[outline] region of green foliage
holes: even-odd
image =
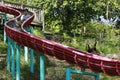
[[[119,53],[120,52],[119,47],[118,42],[117,44],[118,46],[114,46],[116,45],[116,42],[115,44],[113,40],[111,43],[107,42],[103,43],[102,44],[98,46],[98,50],[101,51],[102,54],[106,54],[115,53]],[[113,46],[111,46],[112,44]]]
[[[0,41],[3,41],[3,36],[4,35],[0,34]]]
[[[119,41],[120,30],[113,29],[109,27],[99,23],[93,23],[89,21],[98,14],[98,16],[103,15],[107,17],[113,17],[120,14],[116,12],[118,11],[119,12],[120,10],[120,0],[75,0],[77,1],[71,0],[30,0],[30,5],[38,6],[44,8],[45,14],[45,28],[46,32],[63,34],[61,35],[56,37],[60,38],[61,36],[65,39],[60,43],[85,51],[86,47],[86,43],[93,44],[93,43],[96,39],[99,43],[97,46],[97,48],[100,52],[104,54],[111,53],[120,53],[120,39]],[[53,57],[50,61],[47,57],[45,62],[46,68],[46,79],[51,80],[64,80],[65,78],[65,70],[64,68],[66,64],[65,61],[63,66],[60,61],[54,60],[54,58]],[[30,74],[29,70],[29,66],[25,63],[23,54],[22,56],[21,54],[21,76],[27,80],[33,79],[33,78],[37,80],[39,75],[39,55],[35,55],[35,66],[36,66],[35,70],[36,72],[34,74]],[[101,80],[119,80],[119,77],[108,77],[107,75],[103,74],[101,76]],[[38,28],[34,28],[34,35],[41,36],[39,37],[44,37],[44,34]],[[15,1],[23,4],[23,3],[27,4],[29,0],[9,0],[14,2]],[[2,42],[0,44],[0,49],[6,51],[7,45]],[[81,79],[81,77],[83,78],[83,76],[76,75],[72,75],[72,79],[75,80]],[[86,31],[84,34],[83,30],[83,27],[86,27]],[[0,41],[2,41],[2,35],[0,35]],[[66,41],[66,39],[70,39],[72,41]],[[107,11],[107,7],[109,8]],[[24,51],[20,52],[23,53],[23,52]],[[91,79],[88,77],[87,77],[87,78]],[[38,54],[40,53],[35,53]],[[85,80],[85,78],[83,79],[84,80]]]
[[[106,18],[110,17],[114,17],[120,13],[118,13],[120,10],[120,5],[119,7],[120,1],[118,0],[96,0],[98,1],[94,0],[84,0],[86,1],[78,0],[75,1],[71,0],[32,0],[34,1],[30,0],[21,0],[23,1],[17,0],[9,0],[11,1],[23,3],[24,2],[25,4],[28,3],[33,6],[38,6],[44,8],[45,14],[45,30],[49,30],[50,32],[57,33],[55,32],[63,33],[63,31],[67,33],[72,36],[74,35],[75,36],[76,34],[80,34],[81,33],[81,29],[79,28],[83,28],[81,27],[86,26],[86,22],[87,24],[91,19],[97,15],[99,16],[102,15],[106,16]]]
[[[103,24],[97,23],[93,23],[91,22],[87,24],[86,24],[85,28],[86,26],[86,31],[84,36],[87,37],[94,38],[98,38],[98,40],[101,36],[100,37],[101,33],[103,37],[104,36],[106,36],[106,29],[107,27]],[[82,33],[83,33],[83,32],[82,31]]]
[[[100,75],[100,80],[119,80],[120,79],[119,76],[112,76],[112,77],[105,74],[100,74],[101,76]]]
[[[0,53],[7,53],[7,44],[3,42],[0,42]]]
[[[34,27],[33,34],[37,36],[44,37],[43,32],[40,31],[40,28]]]
[[[24,4],[26,4],[30,1],[28,0],[21,0],[23,1],[19,0],[7,0],[9,1],[19,3]]]
[[[54,67],[50,67],[48,68],[47,69],[47,74],[46,72],[47,76],[46,74],[46,80],[49,80],[51,76],[51,78],[53,80],[65,80],[65,71],[64,73],[65,69],[58,67],[56,67],[52,68]]]

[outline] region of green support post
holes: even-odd
[[[4,24],[7,20],[7,18],[6,14],[3,14],[4,18]],[[4,28],[4,42],[6,42],[6,33]]]
[[[33,74],[34,72],[34,50],[32,49],[30,49],[30,70]],[[33,34],[33,27],[30,31],[31,34]],[[33,45],[34,45],[34,44],[33,43]]]
[[[24,50],[25,62],[28,63],[28,47],[24,46]]]
[[[17,43],[16,48],[16,80],[20,80],[20,47]]]
[[[10,57],[11,55],[10,48],[11,50],[10,45],[11,40],[8,36],[8,49],[7,62],[7,69],[10,73]]]
[[[30,70],[33,74],[34,72],[34,53],[33,49],[30,49]]]
[[[12,64],[11,65],[11,71],[12,77],[14,77],[14,73],[15,69],[14,70],[15,66],[14,61],[15,63],[14,58],[15,46],[15,42],[12,40],[11,53]]]
[[[24,46],[24,50],[25,62],[28,63],[28,47]],[[25,30],[28,31],[28,27],[25,27]]]
[[[70,80],[71,78],[70,74],[72,74],[70,73],[74,74],[87,75],[92,76],[96,79],[94,80],[100,80],[99,74],[90,72],[80,71],[73,70],[69,68],[66,68],[66,80]]]
[[[70,80],[71,79],[70,72],[71,74],[70,69],[71,68],[66,68],[66,80]]]
[[[44,68],[44,55],[40,55],[40,80],[45,80],[44,77],[45,76],[44,73],[45,75]]]
[[[99,74],[96,74],[95,79],[96,80],[100,80],[100,78]]]

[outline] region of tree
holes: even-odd
[[[120,1],[118,0],[75,0],[77,1],[69,0],[34,0],[30,0],[30,5],[43,7],[45,12],[45,26],[47,26],[48,30],[53,31],[55,34],[55,32],[59,32],[63,33],[64,32],[70,34],[68,35],[78,34],[82,27],[85,26],[86,26],[86,24],[90,22],[91,19],[97,15],[99,16],[101,15],[106,16],[107,20],[110,17],[115,17],[115,16],[120,14],[119,12],[120,10],[120,5],[119,7]],[[23,0],[23,2],[25,1],[27,0]],[[21,0],[17,0],[19,1]]]

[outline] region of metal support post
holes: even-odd
[[[24,50],[25,62],[28,63],[28,47],[24,46]]]
[[[24,50],[25,62],[28,63],[28,47],[24,46]],[[25,30],[28,31],[28,27],[25,27]]]
[[[20,80],[20,46],[18,45],[16,45],[16,80]]]
[[[3,14],[4,18],[4,24],[7,20],[7,18],[6,14]],[[6,33],[4,28],[4,42],[6,42]]]
[[[10,43],[11,41],[9,37],[8,38],[8,49],[7,62],[7,69],[10,73],[10,58],[11,54],[10,50],[11,48],[10,47]]]
[[[70,80],[71,79],[70,72],[70,68],[66,68],[66,80]]]
[[[95,80],[100,80],[100,76],[101,75],[97,74],[96,73]]]
[[[30,70],[33,74],[34,72],[34,50],[32,49],[30,49]],[[31,34],[33,34],[33,27],[30,31]]]
[[[11,67],[11,71],[12,77],[14,77],[14,73],[15,69],[14,71],[15,66],[14,62],[14,58],[15,46],[15,42],[12,40],[11,53],[11,58],[12,62]]]
[[[41,55],[40,58],[40,80],[44,80],[44,75],[45,77],[44,73],[45,75],[44,68],[44,55]]]
[[[70,80],[71,78],[70,74],[72,74],[70,73],[74,74],[87,75],[92,76],[96,79],[94,80],[100,80],[99,74],[91,72],[80,71],[69,69],[71,68],[66,68],[66,80]]]
[[[34,53],[33,49],[30,49],[30,70],[33,74],[34,72]]]

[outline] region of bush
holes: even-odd
[[[7,53],[7,44],[3,42],[0,42],[0,53]]]

